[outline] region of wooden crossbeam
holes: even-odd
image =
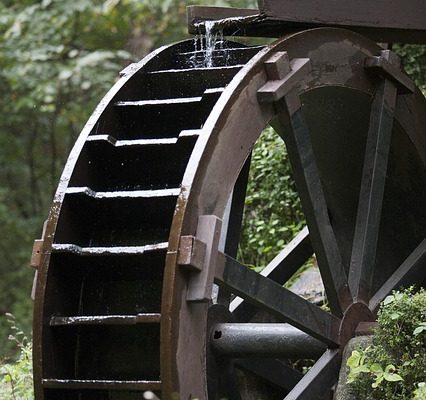
[[[196,25],[205,20],[225,20],[229,18],[242,17],[236,20],[223,22],[224,31],[227,35],[269,37],[280,37],[289,33],[306,29],[324,26],[346,28],[360,33],[378,42],[426,43],[426,2],[422,0],[341,0],[337,1],[323,0],[258,0],[259,9],[239,9],[218,7],[192,6],[188,7],[188,28],[190,33],[196,33],[203,29]]]

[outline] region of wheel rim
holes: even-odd
[[[210,291],[214,274],[219,284],[325,343],[329,347],[303,379],[289,366],[266,358],[254,366],[241,360],[240,365],[275,385],[285,378],[286,399],[317,398],[319,388],[325,393],[334,383],[340,362],[340,350],[352,334],[358,322],[371,320],[380,300],[395,286],[425,281],[420,266],[424,264],[426,215],[420,206],[426,197],[424,168],[426,157],[424,98],[419,94],[398,97],[388,171],[384,197],[382,229],[379,234],[377,264],[387,266],[371,277],[371,294],[349,295],[359,277],[348,279],[349,271],[353,230],[344,218],[355,224],[358,203],[352,187],[336,198],[336,188],[344,187],[345,175],[327,173],[340,161],[349,169],[355,165],[361,182],[363,164],[348,156],[330,160],[327,151],[338,137],[330,137],[328,146],[314,133],[311,143],[315,157],[313,180],[321,181],[323,193],[312,190],[312,182],[307,185],[304,168],[297,167],[300,148],[291,132],[297,130],[307,137],[303,117],[311,128],[321,119],[312,104],[331,95],[335,101],[321,108],[333,115],[346,96],[362,109],[353,111],[368,128],[369,120],[365,114],[381,80],[364,72],[364,59],[378,55],[381,48],[359,35],[338,29],[321,29],[295,34],[263,49],[241,47],[231,43],[231,56],[223,58],[219,67],[194,69],[190,41],[156,51],[142,62],[128,68],[91,117],[72,151],[56,194],[43,241],[36,295],[34,326],[35,393],[37,399],[139,399],[141,390],[156,390],[164,399],[181,398],[212,399],[217,395],[208,375],[219,358],[210,351],[209,329],[217,322],[248,321],[253,309],[247,302],[232,305],[233,317],[226,310],[209,312]],[[234,231],[233,243],[227,245],[228,256],[218,254],[222,221],[230,194],[234,191],[235,207],[241,212],[248,168],[247,157],[265,125],[272,124],[287,140],[303,199],[311,234],[305,229],[298,236],[290,257],[268,266],[270,280],[251,271],[229,257],[236,248],[240,217],[231,214],[228,232]],[[294,92],[301,95],[303,113],[284,112],[295,105],[288,96],[278,104],[258,103],[258,91],[268,80],[263,63],[282,50],[292,59],[309,57],[313,72],[298,80]],[[314,251],[318,257],[325,285],[332,303],[332,313],[327,313],[281,288],[294,269]],[[199,272],[188,271],[182,258],[182,240],[208,242],[206,256],[212,262],[200,284]],[[232,362],[218,365],[230,373],[223,374],[230,398],[239,399],[239,388],[234,384]],[[409,220],[407,232],[391,240],[395,226]],[[364,147],[366,134],[350,143],[351,149]],[[254,282],[265,289],[266,296],[249,286]],[[320,217],[313,206],[315,196],[319,196]],[[336,248],[347,264],[336,263]],[[353,140],[349,126],[344,141]],[[399,191],[397,181],[409,182]],[[350,207],[339,207],[350,198]]]

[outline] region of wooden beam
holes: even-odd
[[[338,331],[341,320],[295,294],[276,283],[251,270],[234,259],[226,255],[218,253],[218,258],[216,262],[217,269],[215,279],[216,283],[227,288],[235,294],[243,298],[247,301],[277,317],[281,321],[287,322],[306,333],[331,346],[335,347],[339,344]]]
[[[308,228],[305,226],[296,236],[259,274],[270,279],[282,285],[289,280],[306,261],[312,256],[313,252],[312,246],[310,242]],[[245,301],[241,297],[237,297],[231,302],[230,309],[236,321],[241,322],[248,322],[256,314],[257,310],[253,305]]]
[[[259,8],[261,13],[268,17],[288,22],[321,24],[326,25],[337,25],[349,27],[360,27],[409,30],[417,30],[424,31],[426,27],[426,2],[422,0],[340,0],[336,1],[324,0],[258,0]]]
[[[284,139],[298,192],[309,229],[312,246],[315,252],[331,310],[336,315],[341,316],[346,307],[351,303],[352,299],[347,282],[347,276],[338,244],[330,219],[329,210],[314,153],[309,128],[304,117],[299,96],[294,92],[289,93],[279,102],[277,107],[279,111],[275,129]]]
[[[259,10],[251,9],[238,9],[218,7],[196,6],[188,6],[188,25],[189,33],[199,33],[201,28],[194,25],[206,20],[220,20],[239,17],[235,20],[222,21],[222,25],[225,35],[262,37],[280,37],[290,33],[317,27],[334,27],[350,29],[366,36],[378,42],[418,43],[426,44],[426,2],[422,0],[341,0],[337,1],[323,0],[259,0]]]
[[[326,400],[331,398],[331,389],[338,379],[338,374],[341,358],[338,348],[332,350],[328,349],[323,355],[304,376],[293,389],[283,400],[309,400],[313,399],[320,400]]]
[[[388,279],[370,300],[369,307],[371,311],[376,311],[381,303],[392,290],[396,290],[402,287],[406,287],[415,283],[420,284],[426,280],[426,239],[424,239],[414,250],[401,265]]]
[[[357,216],[354,234],[349,274],[349,285],[355,301],[361,300],[368,302],[376,261],[376,255],[385,185],[387,173],[388,158],[390,149],[397,95],[397,86],[390,80],[384,79],[379,85],[373,100],[370,116],[370,124],[367,139]]]
[[[214,20],[214,21],[237,18],[259,16],[259,10],[255,9],[246,9],[226,7],[202,6],[187,6],[187,14],[188,30],[190,34],[196,34],[200,33],[200,28],[202,31],[202,27],[196,27],[201,22]]]

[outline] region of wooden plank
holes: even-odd
[[[43,379],[43,387],[50,389],[63,389],[80,390],[84,389],[99,390],[124,390],[141,391],[154,390],[156,391],[161,389],[161,381],[123,380],[93,380],[71,379]]]
[[[208,20],[218,20],[232,18],[238,18],[242,17],[255,16],[259,15],[259,11],[256,9],[246,9],[226,7],[202,6],[187,6],[187,15],[188,29],[189,33],[194,34],[200,33],[200,28],[196,25],[200,22]]]
[[[339,344],[338,334],[340,319],[324,311],[318,307],[272,281],[251,270],[230,257],[219,253],[216,264],[217,268],[215,279],[217,284],[224,286],[237,295],[244,298],[256,306],[269,312],[284,322],[288,322],[292,325],[310,335],[331,346],[335,346]]]
[[[160,323],[161,319],[161,314],[157,313],[140,313],[142,314],[130,315],[106,315],[84,316],[52,316],[50,322],[49,326],[63,326],[86,325],[132,325],[145,323]]]
[[[329,0],[258,0],[260,10],[209,7],[205,6],[194,6],[188,7],[188,27],[189,33],[196,34],[202,32],[203,28],[195,25],[205,20],[221,20],[229,18],[221,23],[225,35],[264,37],[280,37],[293,32],[319,27],[335,27],[353,30],[378,42],[426,43],[426,3],[422,0],[408,0],[408,4],[400,0],[346,0],[329,2]]]
[[[420,30],[425,31],[426,27],[426,2],[422,0],[343,0],[336,1],[324,0],[258,0],[259,8],[260,12],[268,17],[289,22],[310,23],[326,25],[339,25],[347,27],[368,27],[390,29],[415,30]]]

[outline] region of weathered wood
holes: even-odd
[[[234,258],[238,257],[237,256],[241,233],[246,194],[248,184],[251,161],[251,153],[245,162],[243,167],[235,184],[230,201],[230,209],[229,218],[227,221],[225,240],[224,247],[224,252]],[[224,289],[219,289],[217,302],[228,307],[232,297],[230,292]],[[222,224],[222,232],[224,228]]]
[[[278,37],[301,30],[324,26],[350,29],[379,42],[426,43],[426,3],[421,0],[409,0],[405,3],[401,0],[360,0],[356,1],[346,0],[331,3],[326,0],[303,0],[297,1],[265,0],[259,0],[259,10],[200,6],[188,6],[188,29],[191,34],[199,33],[204,28],[195,26],[202,21],[241,17],[237,20],[229,20],[222,22],[225,34],[241,36]]]
[[[311,241],[317,258],[323,281],[327,291],[328,301],[333,312],[340,316],[351,300],[347,280],[347,276],[329,215],[323,188],[311,141],[309,130],[301,109],[298,96],[290,94],[278,103],[278,124],[280,124],[278,131],[283,133],[293,171],[294,177],[311,236]]]
[[[340,363],[340,355],[339,350],[335,349],[336,350],[327,350],[323,355],[305,375],[293,389],[285,398],[284,400],[310,400],[314,399],[319,400],[327,400],[331,398],[331,387],[337,382],[338,376],[338,370]]]
[[[291,242],[287,244],[283,250],[260,272],[260,274],[282,285],[290,279],[293,274],[306,262],[313,253],[312,246],[310,242],[308,228],[305,226]],[[255,314],[257,310],[253,305],[245,301],[242,298],[238,297],[231,302],[230,309],[236,321],[245,322],[249,321]]]
[[[142,314],[130,315],[106,315],[84,316],[52,316],[49,325],[52,326],[62,326],[85,325],[132,325],[144,323],[160,323],[161,318],[161,314],[157,313],[140,313]]]
[[[161,381],[134,380],[94,380],[72,379],[43,379],[43,387],[51,389],[67,389],[78,390],[82,389],[101,390],[130,390],[134,391],[161,390]]]
[[[361,27],[367,27],[389,29],[416,30],[426,31],[426,3],[422,0],[342,0],[331,2],[328,0],[299,0],[295,1],[271,0],[258,0],[260,12],[266,16],[280,20],[291,22],[307,23]]]
[[[297,58],[292,60],[291,59],[289,71],[284,77],[277,79],[277,77],[271,76],[272,80],[270,80],[258,90],[258,98],[260,102],[275,102],[279,100],[287,94],[303,77],[311,71],[311,66],[309,58]],[[267,71],[270,66],[266,63]]]
[[[252,359],[248,360],[244,359],[238,359],[235,361],[237,367],[244,369],[255,374],[265,380],[289,392],[300,380],[304,376],[300,372],[292,368],[282,361],[274,359]]]
[[[349,284],[354,300],[362,300],[368,302],[369,294],[376,262],[376,255],[387,168],[393,126],[394,112],[397,94],[396,84],[385,78],[380,84],[373,101],[370,117],[370,123],[367,140],[362,179],[354,237],[349,274]]]
[[[219,285],[223,285],[234,293],[244,298],[249,302],[271,313],[284,322],[288,322],[297,328],[327,344],[335,347],[339,343],[338,334],[338,327],[340,319],[324,311],[315,305],[307,301],[276,283],[251,270],[237,261],[228,256],[219,254],[216,264],[218,269],[216,272],[215,280]]]
[[[206,244],[204,260],[201,271],[192,273],[192,275],[188,283],[187,296],[187,301],[200,302],[209,302],[211,290],[213,284],[216,255],[215,249],[217,249],[220,237],[221,227],[222,220],[213,215],[203,215],[199,217],[197,229],[197,238]]]
[[[426,239],[424,239],[414,250],[401,265],[388,279],[369,301],[369,308],[373,311],[377,309],[379,305],[390,292],[403,286],[407,286],[416,283],[424,282],[426,278]]]

